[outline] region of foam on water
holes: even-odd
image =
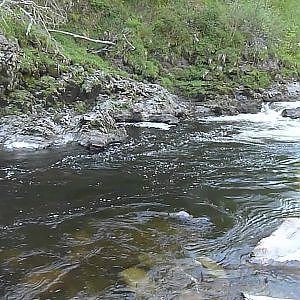
[[[176,125],[170,125],[165,123],[153,122],[137,122],[139,123],[134,123],[134,126],[139,127],[148,128],[152,128],[164,130],[168,130],[172,127]]]
[[[261,240],[257,246],[253,251],[254,258],[251,260],[255,263],[260,263],[269,265],[275,263],[285,263],[293,261],[300,262],[300,218],[291,218],[285,220],[270,236],[265,238]]]
[[[283,142],[300,142],[300,119],[292,119],[281,116],[282,111],[285,109],[295,108],[300,107],[300,101],[296,102],[281,102],[267,103],[263,105],[261,112],[254,114],[241,114],[234,116],[228,116],[210,117],[206,119],[207,121],[214,122],[237,124],[238,126],[238,132],[234,137],[234,139],[238,139],[239,141],[260,142],[262,143],[268,140]]]
[[[291,300],[293,299],[283,298],[285,299],[281,298],[276,298],[265,296],[256,296],[244,293],[243,292],[243,296],[244,296],[246,300]]]
[[[21,141],[8,141],[4,143],[4,149],[9,150],[13,150],[22,149],[33,150],[42,149],[46,146],[45,145],[38,143],[29,142]]]

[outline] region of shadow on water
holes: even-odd
[[[288,273],[278,269],[267,270],[248,264],[249,254],[260,239],[271,233],[284,217],[299,216],[300,154],[300,145],[298,141],[283,142],[284,138],[254,141],[251,130],[257,130],[258,123],[228,120],[200,121],[188,122],[168,131],[144,128],[128,127],[130,137],[125,144],[95,155],[89,155],[81,149],[72,148],[26,153],[1,153],[0,180],[0,266],[0,296],[9,299],[68,299],[73,297],[97,299],[237,299],[242,291],[253,291],[269,295],[295,298],[300,295],[300,270]],[[250,139],[245,138],[247,131]],[[178,213],[184,211],[189,214]]]

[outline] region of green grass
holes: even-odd
[[[29,36],[25,36],[26,24],[20,24],[14,20],[8,18],[4,24],[0,19],[0,26],[7,36],[17,38],[24,52],[21,65],[24,72],[36,76],[44,76],[59,63],[63,69],[71,65],[82,65],[86,70],[99,69],[107,72],[159,83],[176,92],[195,97],[216,92],[230,93],[236,86],[243,85],[255,89],[270,85],[278,73],[284,76],[300,76],[300,7],[297,0],[278,1],[274,0],[236,0],[232,1],[220,0],[143,0],[90,0],[77,2],[68,13],[68,22],[61,29],[99,39],[115,40],[116,45],[98,55],[94,52],[105,47],[103,46],[60,34],[53,35],[56,43],[37,27],[34,27]],[[278,64],[279,69],[275,68],[266,70],[266,65]]]

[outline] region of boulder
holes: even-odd
[[[194,112],[197,117],[206,117],[215,115],[214,110],[213,112],[212,108],[204,106],[205,105],[196,105],[194,109]]]
[[[298,101],[300,98],[300,82],[298,81],[294,81],[284,82],[280,81],[275,83],[269,88],[261,91],[261,95],[262,95],[264,101],[269,102],[279,102]]]
[[[284,117],[288,117],[293,119],[297,119],[300,118],[300,107],[296,108],[290,109],[284,109],[281,114]]]
[[[149,120],[150,122],[165,123],[171,125],[175,125],[179,124],[179,120],[176,116],[169,114],[162,114],[158,115],[151,115],[149,116]]]
[[[95,111],[83,115],[79,122],[79,130],[76,139],[79,145],[83,146],[92,151],[104,149],[109,144],[121,142],[125,139],[126,135],[125,129],[117,127],[114,119],[108,114],[104,112]]]

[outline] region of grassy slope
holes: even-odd
[[[61,29],[101,39],[113,39],[117,41],[117,45],[99,54],[93,54],[93,50],[99,50],[102,46],[60,34],[53,35],[59,44],[55,46],[37,27],[33,29],[29,36],[25,37],[26,26],[15,25],[13,21],[0,24],[6,34],[17,38],[24,51],[21,67],[21,71],[27,81],[38,80],[43,76],[52,75],[58,64],[62,70],[72,64],[82,64],[86,69],[95,68],[153,82],[158,82],[172,90],[191,96],[200,97],[218,92],[230,93],[235,86],[243,85],[254,89],[268,86],[279,72],[282,76],[298,76],[300,63],[299,30],[300,10],[297,0],[288,0],[284,1],[268,0],[255,1],[251,0],[143,0],[89,0],[78,1],[68,14],[68,22]]]

